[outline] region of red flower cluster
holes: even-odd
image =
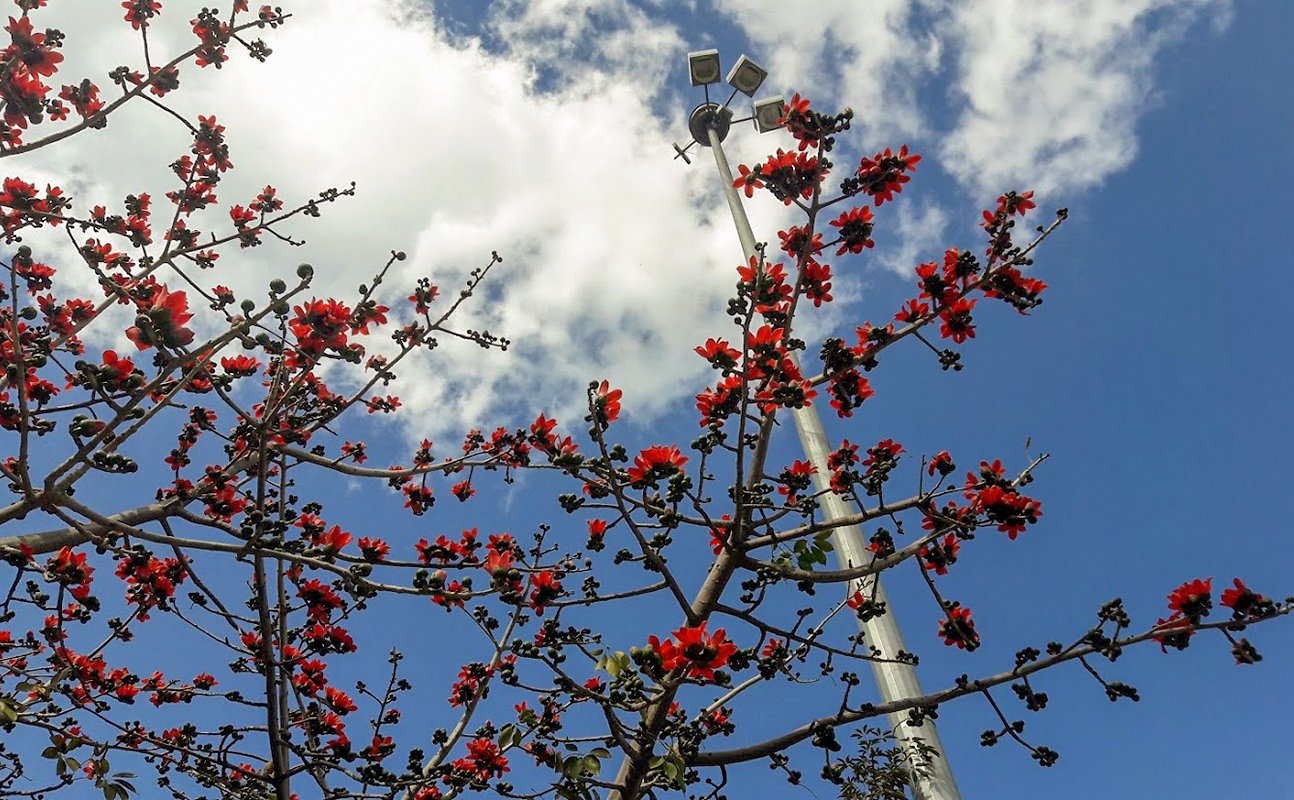
[[[149,20],[161,12],[161,3],[156,0],[126,0],[121,4],[126,10],[125,21],[130,22],[133,29],[138,30],[149,25]]]
[[[862,159],[853,179],[846,189],[849,194],[860,192],[870,195],[878,207],[887,201],[893,200],[894,194],[901,192],[903,185],[911,180],[907,173],[915,170],[915,165],[921,161],[922,157],[916,154],[909,154],[907,145],[903,145],[896,154],[889,148],[871,158]]]
[[[863,249],[874,247],[874,242],[870,239],[873,229],[873,215],[869,206],[864,206],[851,209],[841,214],[837,219],[829,223],[839,229],[839,240],[840,246],[835,255],[842,255],[846,253],[861,253]]]
[[[195,332],[183,326],[194,316],[189,312],[187,297],[184,291],[170,292],[165,286],[157,285],[152,288],[151,297],[146,301],[139,302],[140,315],[137,319],[137,324],[126,330],[126,336],[142,351],[159,344],[173,348],[191,343]]]
[[[508,772],[508,759],[502,755],[498,745],[489,739],[477,738],[467,744],[468,755],[452,763],[453,771],[445,776],[444,782],[451,785],[468,782],[483,783]]]
[[[610,389],[608,381],[604,380],[599,384],[591,385],[591,420],[603,430],[606,430],[607,426],[618,418],[621,408],[620,402],[623,392],[618,389]]]
[[[979,635],[974,629],[974,623],[971,619],[971,610],[954,602],[947,610],[945,618],[940,621],[939,634],[944,640],[945,645],[955,645],[960,649],[973,650],[979,646]]]
[[[689,459],[680,453],[678,447],[658,445],[643,450],[634,460],[634,466],[628,469],[627,474],[632,485],[640,487],[660,479],[669,477],[679,472]]]
[[[703,622],[699,626],[692,628],[684,626],[672,633],[674,638],[668,638],[662,642],[655,636],[649,637],[649,646],[659,659],[661,667],[667,674],[680,669],[685,677],[708,681],[714,679],[714,670],[725,666],[737,649],[734,643],[726,641],[726,632],[721,628],[712,635],[706,631],[707,623]]]
[[[146,552],[136,550],[125,553],[119,561],[115,574],[127,583],[126,599],[128,603],[136,605],[140,610],[138,617],[142,620],[148,620],[148,610],[155,607],[166,609],[169,602],[173,597],[177,586],[186,579],[188,571],[178,559],[168,558],[164,560],[156,558]]]

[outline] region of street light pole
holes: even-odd
[[[888,603],[878,574],[850,582],[850,596],[859,591],[888,608],[885,614],[857,622],[866,642],[880,652],[870,665],[882,700],[888,702],[924,695],[914,665],[898,660],[899,652],[906,652],[894,613]],[[888,714],[888,721],[900,745],[911,759],[917,756],[916,741],[923,743],[934,756],[924,775],[914,775],[911,783],[915,800],[960,800],[960,795],[934,722],[927,717],[920,726],[911,726],[905,713]],[[757,243],[738,193],[721,142],[731,116],[725,107],[708,103],[692,113],[692,125],[695,142],[709,146],[713,154],[723,189],[747,263],[758,256]],[[815,469],[814,478],[826,521],[833,521],[850,515],[853,511],[842,497],[831,490],[828,457],[830,449],[823,425],[814,406],[793,409],[795,424],[806,458]],[[866,564],[871,560],[861,530],[855,525],[835,527],[831,535],[838,563],[843,568]],[[704,125],[705,141],[701,140],[695,129]]]

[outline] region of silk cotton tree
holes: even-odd
[[[451,798],[473,793],[510,797],[724,797],[734,769],[763,762],[798,783],[809,770],[851,797],[893,795],[920,759],[905,762],[865,733],[859,757],[842,754],[842,734],[897,712],[919,721],[953,699],[980,698],[991,722],[982,743],[1012,739],[1046,766],[1057,754],[1024,738],[1008,695],[1035,711],[1047,704],[1038,673],[1078,661],[1112,700],[1137,694],[1103,670],[1132,644],[1185,648],[1198,633],[1229,644],[1238,664],[1259,659],[1243,630],[1291,612],[1237,580],[1217,600],[1227,610],[1214,619],[1212,583],[1193,578],[1170,592],[1167,617],[1137,629],[1118,600],[1099,608],[1091,628],[924,696],[873,704],[855,688],[874,651],[845,619],[890,613],[866,594],[844,591],[849,582],[914,561],[934,601],[930,643],[971,651],[981,644],[971,607],[940,586],[978,536],[1026,537],[1043,510],[1028,488],[1042,460],[958,466],[952,453],[909,454],[898,441],[838,442],[830,460],[830,489],[857,505],[851,517],[824,523],[809,464],[771,461],[778,420],[800,404],[821,403],[843,418],[866,414],[870,373],[893,346],[925,347],[946,371],[962,368],[956,349],[974,340],[976,303],[1003,302],[1024,313],[1039,305],[1045,285],[1025,269],[1064,213],[1021,242],[1015,225],[1036,207],[1031,192],[1005,192],[983,215],[984,246],[916,266],[916,294],[881,325],[866,324],[810,353],[796,333],[803,316],[832,301],[832,275],[871,248],[875,208],[895,200],[921,160],[903,146],[840,168],[832,160],[851,114],[822,114],[798,96],[783,109],[791,144],[737,179],[748,196],[762,191],[803,212],[803,221],[735,272],[728,323],[695,349],[715,378],[696,398],[700,435],[692,443],[629,448],[618,442],[622,393],[603,379],[589,383],[585,422],[568,433],[544,413],[523,427],[469,432],[449,456],[427,441],[380,455],[357,437],[371,415],[397,414],[400,365],[455,339],[502,349],[507,339],[454,322],[503,259],[490,253],[449,298],[428,279],[390,290],[397,250],[347,299],[313,295],[314,270],[305,264],[240,299],[228,284],[246,247],[294,242],[284,223],[317,215],[355,191],[346,186],[294,201],[268,186],[248,199],[223,196],[233,159],[216,113],[190,118],[169,103],[191,69],[215,68],[235,54],[269,57],[262,35],[292,21],[282,8],[235,2],[193,16],[191,46],[164,57],[146,38],[162,12],[161,2],[123,2],[124,20],[144,41],[142,61],[53,89],[65,47],[83,46],[44,24],[69,6],[19,0],[0,62],[0,158],[8,159],[104,128],[124,105],[156,105],[191,136],[159,198],[141,189],[115,205],[82,209],[64,190],[6,171],[0,202],[8,279],[0,290],[0,421],[6,450],[0,542],[11,576],[0,612],[0,791],[11,797],[172,795],[179,798]],[[437,521],[437,498],[472,503],[526,470],[561,484],[550,522],[520,537],[483,502],[478,525],[451,535]],[[430,637],[477,632],[453,681],[438,682],[430,665],[375,649],[373,620],[393,614]],[[327,483],[337,477],[376,484],[405,522],[364,531],[343,529]],[[759,730],[746,710],[768,686],[790,699],[803,692],[804,716],[777,730]],[[825,570],[833,525],[864,525],[872,537],[869,563]],[[801,684],[831,672],[837,693]]]

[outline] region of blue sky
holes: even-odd
[[[393,247],[410,251],[403,279],[430,273],[446,287],[497,249],[507,260],[474,320],[518,342],[506,357],[455,348],[414,368],[401,394],[409,411],[394,424],[354,430],[396,461],[410,437],[451,442],[464,428],[526,423],[543,410],[577,431],[585,383],[606,377],[626,391],[626,444],[685,443],[696,434],[692,399],[708,377],[690,348],[727,330],[721,304],[741,255],[708,160],[670,161],[670,143],[688,136],[682,120],[699,97],[686,83],[684,53],[718,46],[728,63],[743,51],[770,68],[768,92],[805,93],[820,107],[853,106],[858,120],[839,162],[905,143],[927,156],[902,198],[878,212],[876,252],[838,277],[838,301],[809,333],[848,332],[867,319],[883,323],[913,290],[912,267],[952,246],[977,247],[978,214],[1004,189],[1038,189],[1041,213],[1068,206],[1071,218],[1040,252],[1034,272],[1051,286],[1031,318],[988,307],[955,375],[908,346],[870,377],[878,395],[848,425],[828,419],[829,433],[863,443],[893,437],[915,455],[949,449],[963,467],[996,457],[1020,467],[1026,447],[1052,454],[1032,488],[1045,517],[1016,542],[983,533],[941,586],[973,608],[985,646],[971,654],[944,648],[935,635],[938,610],[912,569],[886,582],[928,691],[961,675],[1002,671],[1020,647],[1081,636],[1100,604],[1118,595],[1142,627],[1167,614],[1164,595],[1185,580],[1211,576],[1220,590],[1236,575],[1270,597],[1289,595],[1290,529],[1283,509],[1291,448],[1288,310],[1280,289],[1289,278],[1288,187],[1294,172],[1294,108],[1283,81],[1294,69],[1285,34],[1294,28],[1294,7],[1284,3],[1205,0],[822,2],[800,9],[776,0],[435,2],[434,7],[320,0],[268,39],[277,52],[267,65],[231,63],[224,76],[199,75],[179,103],[227,121],[240,179],[304,197],[328,185],[359,180],[360,196],[298,232],[310,241],[301,251],[264,247],[229,261],[221,281],[249,292],[302,259],[317,265],[322,292],[354,289]],[[1294,735],[1288,686],[1294,639],[1280,622],[1248,633],[1266,659],[1257,666],[1235,667],[1221,637],[1204,637],[1184,654],[1140,647],[1108,671],[1141,689],[1141,703],[1112,704],[1078,666],[1039,679],[1053,705],[1027,717],[1029,739],[1061,752],[1058,766],[1043,771],[1017,746],[979,747],[979,732],[996,724],[985,704],[970,698],[941,710],[939,728],[964,797],[1279,797],[1291,785],[1285,745]],[[544,521],[570,527],[546,481],[528,478],[511,487],[485,485],[468,505],[444,500],[415,527],[381,491],[328,483],[337,521],[356,532],[388,528],[392,542],[472,525],[521,533]],[[102,136],[20,166],[62,181],[74,164],[83,197],[116,198],[166,176],[157,141],[179,153],[180,130],[135,110]],[[373,640],[405,639],[439,699],[438,633],[409,643],[404,631],[377,629]],[[830,797],[829,789],[770,788],[764,766],[754,766],[731,796]],[[741,130],[729,137],[732,162],[756,162],[788,139]],[[129,46],[129,28],[91,38],[97,18],[62,26],[95,42],[87,62]],[[779,202],[760,195],[747,204],[762,239],[788,222]],[[778,439],[775,464],[797,458],[794,439]],[[673,629],[673,618],[638,636]]]

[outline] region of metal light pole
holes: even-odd
[[[689,53],[689,71],[693,85],[706,86],[706,102],[694,109],[688,124],[695,143],[711,149],[747,263],[757,256],[757,244],[721,144],[732,122],[732,112],[726,105],[709,101],[708,84],[718,82],[719,62],[717,50]],[[887,702],[923,695],[914,666],[897,661],[896,655],[906,649],[892,609],[883,615],[858,623],[867,643],[879,650],[880,659],[870,662],[882,701]],[[934,752],[933,762],[924,777],[913,777],[912,786],[915,800],[961,800],[934,722],[927,718],[921,726],[908,726],[906,713],[888,714],[888,720],[899,743],[910,754],[915,754],[912,740],[920,740]],[[813,405],[792,410],[796,427],[805,456],[815,469],[814,482],[821,495],[824,516],[829,522],[854,513],[845,499],[830,490],[828,456],[831,450],[820,417]],[[866,564],[871,560],[861,530],[855,525],[834,528],[831,536],[838,563],[844,568]],[[728,101],[739,91],[752,97],[767,73],[743,55],[729,74],[726,81],[735,88]],[[781,116],[782,97],[757,101],[753,120],[762,132],[777,127],[772,111]],[[859,591],[890,608],[878,574],[850,582],[850,596]],[[687,148],[675,146],[678,156],[690,163],[686,153]]]

